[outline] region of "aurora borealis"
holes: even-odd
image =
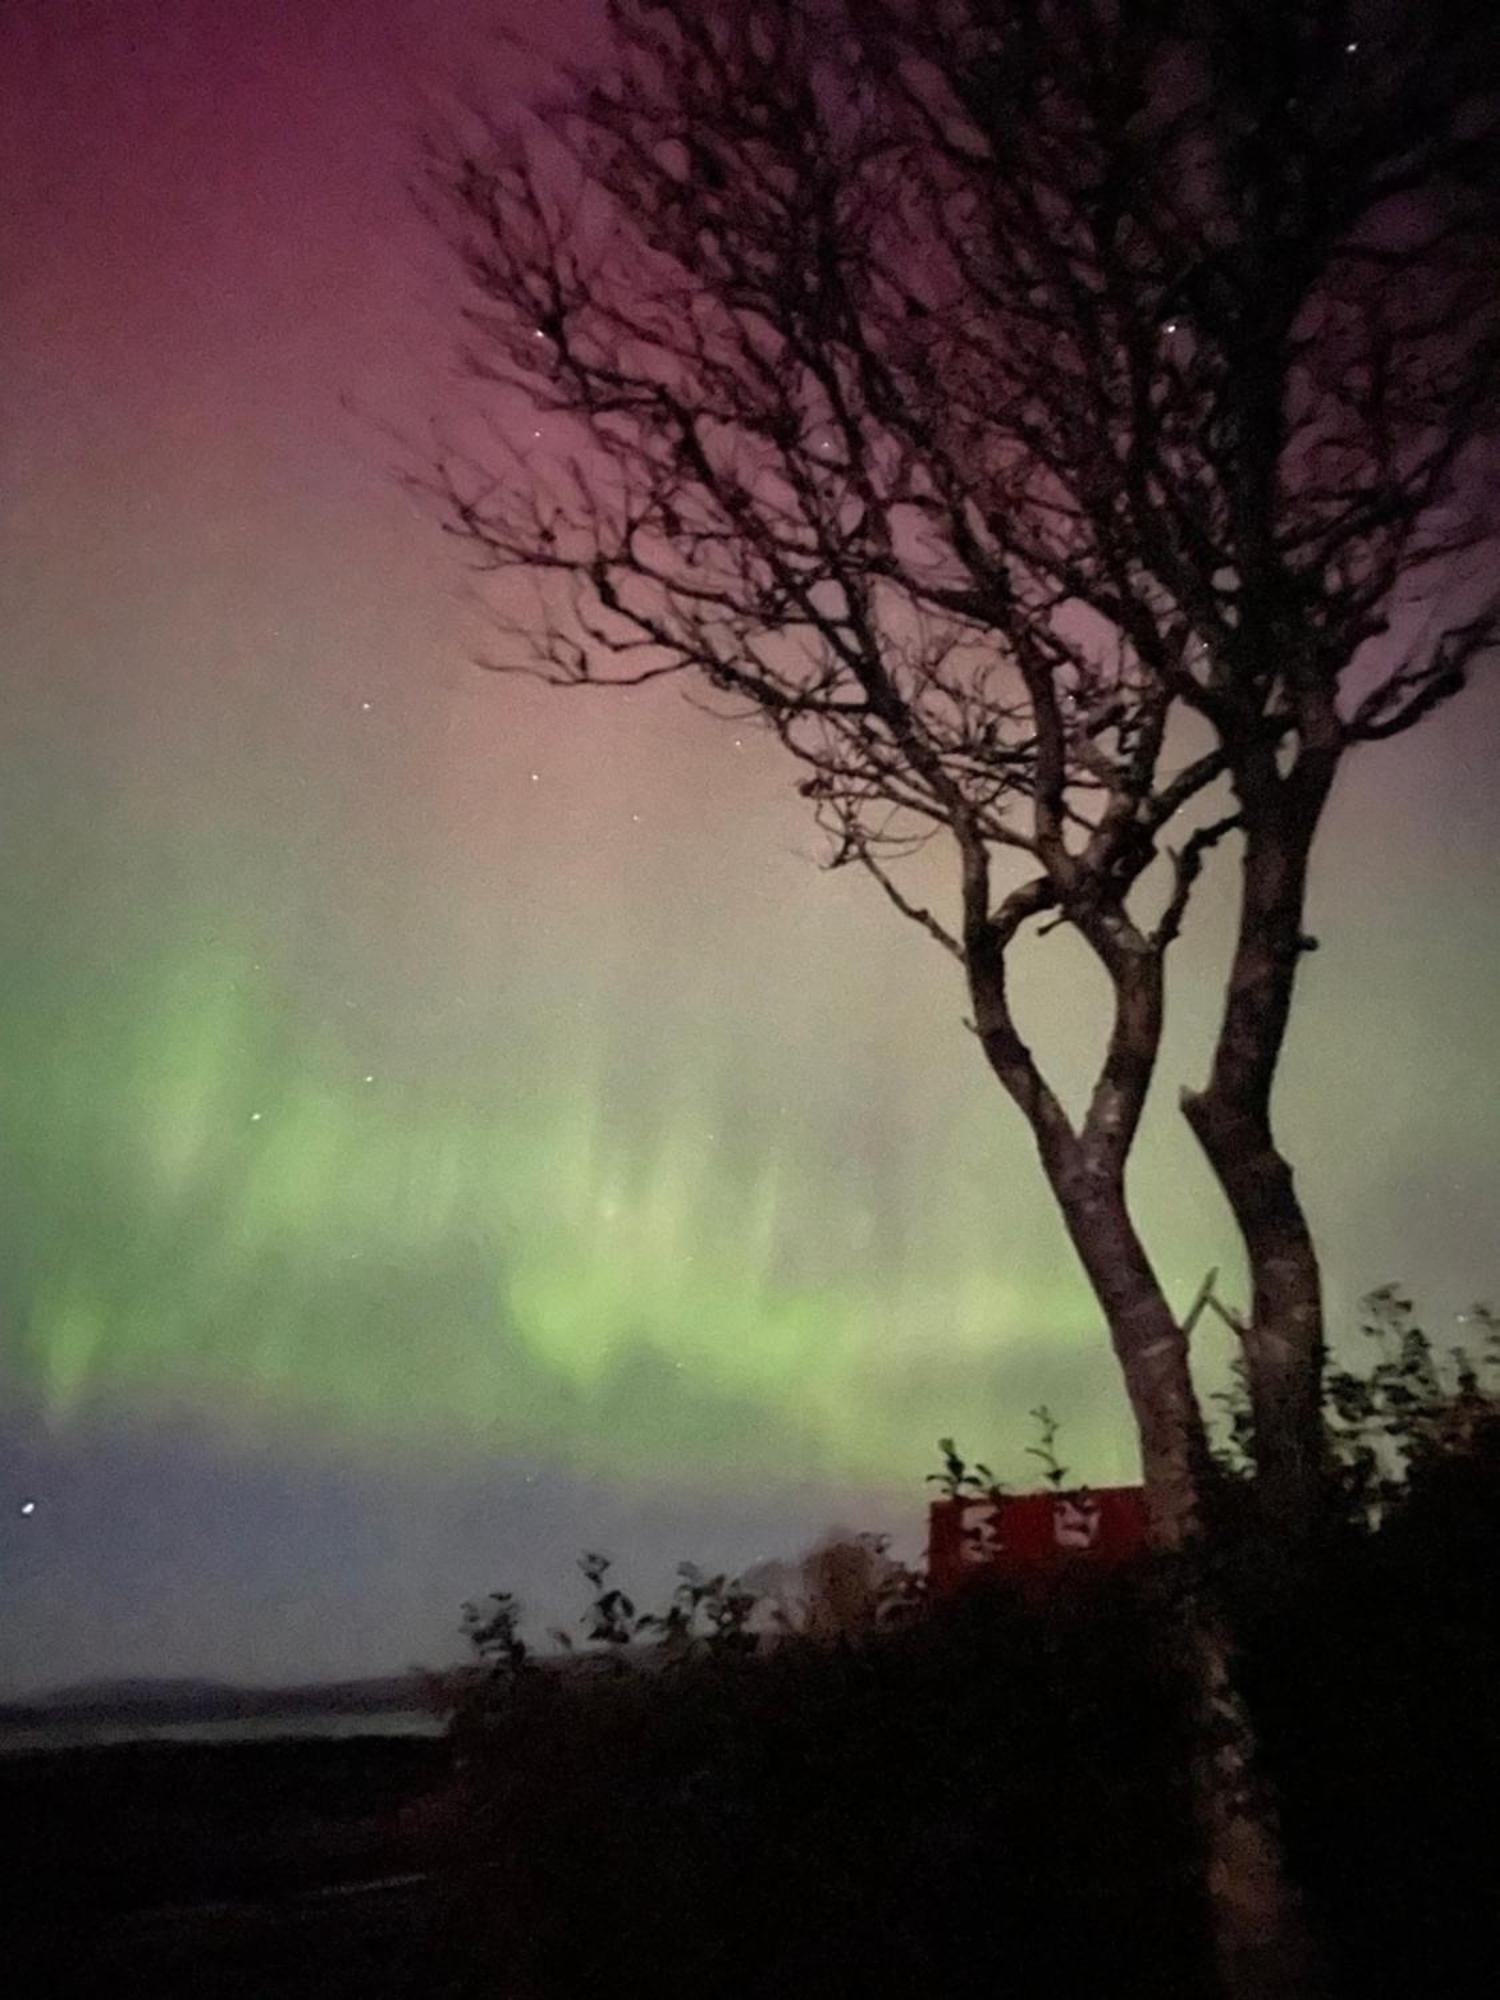
[[[795,1549],[835,1519],[915,1530],[934,1437],[950,1430],[1019,1473],[1029,1406],[1050,1400],[1083,1473],[1127,1478],[1132,1455],[1113,1367],[1018,1122],[982,1068],[951,966],[859,880],[828,873],[774,746],[659,693],[572,697],[481,674],[454,552],[396,490],[377,421],[420,423],[446,395],[441,263],[403,197],[412,121],[473,48],[479,0],[303,0],[240,10],[201,0],[31,0],[0,24],[0,166],[9,195],[3,479],[3,1154],[0,1158],[0,1690],[107,1671],[279,1676],[376,1670],[451,1651],[459,1597],[503,1582],[550,1614],[566,1607],[572,1552],[604,1545],[649,1585],[681,1555],[738,1563]],[[1436,1325],[1495,1285],[1496,690],[1479,687],[1411,740],[1357,759],[1331,814],[1282,1109],[1340,1321],[1367,1287],[1400,1277]],[[1214,872],[1176,967],[1173,1028],[1134,1183],[1143,1223],[1176,1296],[1230,1256],[1226,1226],[1172,1100],[1202,1069],[1225,913]],[[1027,1019],[1076,1093],[1096,1028],[1088,970],[1055,938],[1027,966]],[[554,27],[586,34],[583,4]]]

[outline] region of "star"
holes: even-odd
[[[23,1517],[32,1517],[36,1511],[36,1501],[29,1498],[21,1502],[19,1511]]]

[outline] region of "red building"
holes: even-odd
[[[1025,1577],[1075,1563],[1112,1568],[1142,1553],[1148,1540],[1144,1490],[1137,1486],[1009,1496],[964,1496],[934,1501],[930,1506],[928,1554],[929,1583],[935,1597],[950,1594],[980,1571]]]

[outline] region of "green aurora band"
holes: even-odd
[[[0,1121],[0,1393],[58,1433],[120,1418],[156,1434],[179,1412],[256,1451],[408,1453],[419,1466],[513,1452],[640,1481],[916,1480],[943,1432],[1018,1453],[1030,1404],[1049,1399],[1086,1477],[1128,1474],[1134,1454],[1116,1373],[1023,1128],[966,1037],[954,971],[864,883],[820,874],[782,761],[650,692],[597,706],[475,674],[447,546],[391,487],[386,438],[345,422],[345,400],[419,424],[446,404],[448,340],[434,341],[432,247],[406,201],[412,90],[469,61],[471,11],[343,4],[249,13],[119,0],[83,39],[23,9],[6,44],[18,220],[7,441],[5,730],[0,738]],[[1474,1088],[1494,1059],[1496,690],[1492,684],[1352,772],[1336,798],[1309,919],[1329,947],[1304,969],[1279,1110],[1322,1243],[1336,1327],[1362,1288],[1400,1276],[1442,1316],[1491,1283],[1495,1095]],[[1172,1102],[1205,1066],[1232,898],[1212,867],[1174,964],[1168,1041],[1131,1188],[1170,1294],[1185,1302],[1211,1263],[1237,1272],[1223,1213]],[[1074,1103],[1099,1056],[1097,995],[1059,937],[1016,973],[1024,1024]],[[551,24],[571,56],[598,12],[577,8]]]
[[[642,1122],[610,1094],[604,1056],[581,1062],[566,1096],[512,1082],[488,1108],[364,1069],[340,1024],[301,1020],[267,953],[221,940],[153,958],[107,980],[63,979],[30,1016],[16,1071],[26,1082],[11,1104],[12,1162],[28,1203],[20,1269],[19,1373],[57,1426],[96,1406],[139,1413],[187,1402],[226,1426],[310,1427],[385,1449],[444,1441],[456,1451],[533,1451],[614,1472],[819,1471],[854,1480],[892,1479],[953,1415],[954,1377],[989,1375],[1000,1328],[1078,1325],[1079,1285],[1025,1291],[960,1251],[984,1233],[982,1191],[970,1216],[951,1204],[920,1250],[895,1274],[871,1245],[877,1221],[813,1132],[783,1133],[776,1147],[723,1133],[724,1107],[687,1083]]]
[[[767,952],[768,1002],[747,1000],[729,933],[744,911],[697,895],[680,849],[659,930],[648,889],[629,853],[572,893],[573,916],[553,935],[522,868],[502,890],[511,915],[495,942],[482,883],[466,891],[483,936],[477,976],[450,932],[371,964],[381,928],[351,899],[345,956],[311,949],[336,906],[325,867],[300,923],[286,918],[286,886],[311,866],[303,848],[269,877],[262,857],[147,832],[129,815],[104,834],[85,826],[63,902],[25,898],[60,830],[40,827],[6,895],[11,935],[33,936],[8,990],[1,1379],[56,1432],[95,1417],[153,1428],[183,1413],[242,1449],[295,1448],[422,1464],[516,1456],[597,1476],[750,1488],[798,1482],[911,1491],[946,1432],[1021,1473],[1029,1407],[1044,1398],[1062,1413],[1072,1462],[1095,1480],[1132,1476],[1130,1428],[1112,1360],[1021,1125],[961,1027],[962,993],[943,962],[871,899],[783,853],[755,931]],[[1373,1210],[1349,1204],[1347,1190],[1372,1187],[1409,1206],[1402,1135],[1431,1157],[1462,1072],[1444,1095],[1360,1094],[1367,1049],[1388,1009],[1378,988],[1345,974],[1310,991],[1289,1062],[1287,1127],[1327,1240],[1334,1326],[1348,1324],[1355,1293],[1404,1270],[1369,1267]],[[1211,1263],[1236,1271],[1224,1218],[1171,1103],[1177,1081],[1200,1070],[1227,904],[1215,897],[1185,947],[1181,1009],[1138,1149],[1136,1200],[1172,1295],[1186,1298]],[[1070,1100],[1084,1087],[1100,1022],[1061,937],[1020,968],[1018,998]],[[1458,1146],[1418,1220],[1432,1230],[1446,1178],[1461,1195],[1485,1140],[1457,1123]],[[725,826],[716,868],[774,842],[763,825]],[[1346,1107],[1364,1104],[1363,1148],[1341,1139]],[[1468,1018],[1483,1006],[1478,977],[1453,989]],[[1350,944],[1385,949],[1353,908]],[[1228,1354],[1210,1334],[1200,1361],[1216,1377]]]

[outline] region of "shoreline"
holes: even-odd
[[[258,1744],[332,1742],[367,1740],[434,1740],[441,1737],[446,1722],[433,1711],[414,1708],[382,1710],[300,1710],[202,1716],[78,1718],[64,1713],[40,1714],[24,1723],[0,1721],[0,1765],[15,1759],[125,1748],[138,1744],[186,1745],[210,1748],[242,1743]]]

